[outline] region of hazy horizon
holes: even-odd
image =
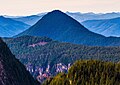
[[[77,12],[86,13],[90,12],[99,13],[105,13],[116,12],[120,12],[120,7],[119,9],[120,4],[120,0],[98,0],[100,1],[96,0],[68,0],[40,0],[36,1],[32,0],[4,0],[5,1],[0,0],[1,1],[0,6],[0,15],[6,15],[15,16],[19,16],[32,15],[45,12],[49,12],[53,10],[60,10],[64,12],[68,11],[71,12]]]

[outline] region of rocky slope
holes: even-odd
[[[0,85],[38,85],[40,84],[36,81],[34,79],[26,69],[23,64],[19,62],[11,52],[7,46],[2,40],[0,37]]]

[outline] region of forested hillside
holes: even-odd
[[[46,81],[45,81],[43,85],[120,85],[120,63],[105,62],[93,60],[82,60],[75,62],[71,68],[69,70],[67,74],[63,73],[61,73],[54,77],[49,79]]]
[[[26,64],[30,63],[36,66],[40,66],[47,67],[47,65],[50,65],[50,69],[53,73],[54,71],[55,64],[59,63],[63,63],[67,65],[67,64],[71,63],[71,65],[75,61],[79,59],[96,59],[106,61],[119,62],[120,60],[120,47],[107,47],[89,46],[79,45],[67,43],[61,43],[57,41],[53,41],[52,39],[46,37],[42,37],[26,36],[21,36],[23,37],[13,38],[5,38],[4,40],[8,45],[12,51],[15,56],[19,59],[20,59],[21,62],[26,65]]]

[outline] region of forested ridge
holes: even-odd
[[[120,47],[116,46],[117,47],[107,47],[89,46],[79,45],[75,44],[65,43],[61,43],[57,41],[53,41],[52,39],[45,37],[26,36],[21,36],[23,37],[13,38],[4,38],[4,40],[8,45],[10,48],[12,52],[22,63],[26,65],[26,64],[30,63],[36,66],[38,65],[39,66],[47,67],[48,63],[51,67],[50,69],[53,73],[54,71],[55,64],[59,63],[63,63],[67,65],[69,63],[73,63],[77,60],[82,59],[80,60],[93,59],[105,61],[119,62],[120,60]],[[43,45],[37,44],[36,43],[40,43],[38,42],[47,42]],[[29,45],[33,45],[31,44],[36,44],[34,47]]]
[[[44,82],[43,85],[120,85],[120,63],[105,62],[94,60],[79,60],[78,62],[77,60],[69,70],[67,74],[63,73],[61,73],[52,78],[49,79]]]

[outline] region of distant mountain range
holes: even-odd
[[[36,81],[34,79],[26,69],[24,65],[17,60],[13,54],[11,52],[7,46],[2,40],[0,37],[0,85],[38,85],[40,84]]]
[[[14,20],[9,18],[6,18],[2,16],[0,16],[0,36],[3,37],[11,37],[25,30],[30,27],[30,26],[24,23],[17,21]]]
[[[104,19],[108,19],[120,17],[120,13],[119,12],[117,13],[118,12],[106,13],[98,13],[98,14],[91,12],[86,13],[74,12],[66,12],[66,14],[70,16],[79,22],[82,22],[88,20],[95,20]],[[13,20],[21,21],[29,25],[33,25],[38,21],[45,15],[49,12],[44,12],[46,13],[40,13],[35,15],[25,16],[9,16],[5,15],[5,17],[15,19]]]
[[[85,26],[85,27],[91,31],[96,33],[101,34],[108,37],[109,36],[113,36],[120,37],[120,17],[111,19],[97,20],[88,20],[81,23]]]
[[[4,18],[11,19],[15,21],[13,22],[18,21],[18,23],[17,27],[14,23],[10,23],[10,26],[8,23],[9,23],[9,21],[5,21],[5,23],[4,22],[0,20],[2,23],[3,24],[3,23],[5,24],[7,23],[8,25],[6,26],[7,25],[3,25],[0,27],[2,28],[0,32],[1,32],[1,35],[0,36],[5,37],[10,37],[24,31],[26,29],[38,22],[41,18],[47,14],[48,12],[44,13],[42,13],[34,15],[28,16],[10,16],[4,15]],[[75,13],[71,12],[66,12],[66,14],[70,16],[76,20],[81,23],[82,22],[88,20],[95,20],[104,19],[108,19],[120,17],[120,13],[114,13],[116,12],[103,14],[101,13],[102,14],[97,14],[90,12],[91,13],[87,13],[73,12]],[[17,31],[15,30],[16,28],[17,30]],[[3,29],[4,27],[4,31]],[[18,28],[19,27],[21,28]]]
[[[14,20],[22,22],[31,26],[33,25],[43,17],[46,13],[41,13],[37,15],[26,16],[22,17],[12,18]]]
[[[88,45],[97,46],[118,46],[120,45],[119,41],[120,43],[120,38],[110,37],[108,37],[108,38],[98,34],[92,32],[88,30],[78,22],[69,16],[62,12],[58,10],[56,10],[51,12],[50,12],[47,14],[34,25],[25,31],[16,36],[16,37],[19,36],[27,35],[38,36],[44,36],[52,38],[52,39],[64,42],[68,42],[72,43]]]
[[[39,20],[42,18],[36,15],[32,15],[32,16],[21,17],[15,18],[11,18],[14,20],[19,21],[32,26],[33,25]]]
[[[16,26],[13,25],[15,24],[9,24],[13,26],[8,26],[10,25],[6,26],[7,25],[2,26],[2,29],[5,28],[3,29],[5,30],[1,30],[1,34],[0,36],[5,37],[10,37],[14,35],[24,31],[26,29],[38,22],[41,18],[47,14],[49,12],[43,13],[42,13],[34,15],[28,16],[9,16],[5,15],[4,19],[6,17],[7,19],[11,19],[17,21],[19,21],[19,23],[24,23],[22,24],[19,24],[19,26],[17,26],[17,28],[16,27]],[[96,14],[91,12],[89,13],[72,12],[71,12],[66,12],[66,14],[70,16],[76,20],[81,23],[82,22],[86,21],[89,22],[86,20],[94,20],[96,23],[96,24],[100,24],[97,22],[96,21],[103,19],[104,20],[114,18],[120,17],[120,13],[114,13],[116,12],[101,14],[103,13]],[[115,29],[109,28],[110,25],[108,25],[108,28],[106,25],[105,27],[107,28],[103,29],[106,30],[105,34],[104,32],[103,35],[106,34],[106,33],[108,30],[109,29],[110,29],[110,32],[105,35],[105,36],[109,35],[107,36],[117,36],[118,38],[118,33],[112,33],[116,31]],[[85,27],[91,31],[101,34],[103,34],[100,32],[95,31],[97,30],[93,31],[95,30],[91,30],[91,27],[90,29],[88,24],[88,27],[85,23]],[[115,28],[119,28],[118,24],[117,26],[116,23],[112,23],[113,27]],[[10,29],[11,27],[10,33],[9,30],[6,34],[6,31],[5,33],[6,29]],[[19,29],[19,30],[16,31],[14,30],[15,28],[17,29]],[[24,25],[22,25],[25,24],[25,28],[24,26],[23,28]],[[7,20],[6,22],[9,23]],[[97,29],[97,26],[93,26],[96,27]],[[1,24],[5,23],[2,21],[3,23]],[[20,28],[18,28],[18,27],[22,27]],[[6,36],[3,35],[7,34],[6,35]],[[16,33],[13,33],[14,32]],[[22,30],[21,29],[22,28]]]
[[[71,13],[73,12],[66,12],[66,14],[70,16],[79,22],[82,22],[88,20],[95,20],[104,19],[108,19],[120,17],[120,13],[118,12],[119,13],[114,12],[110,13],[103,13],[105,14],[101,13],[96,14],[91,12],[89,13],[82,13],[78,12],[74,13],[75,12]]]

